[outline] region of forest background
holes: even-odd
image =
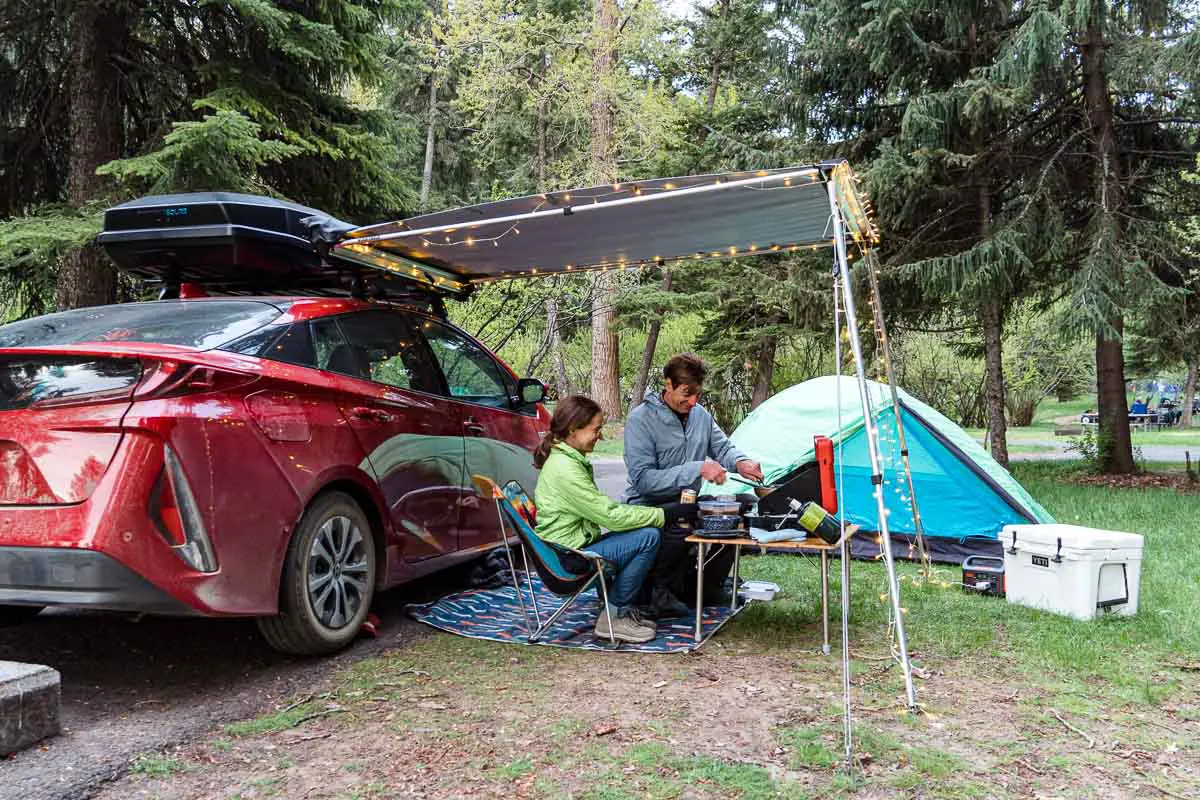
[[[1128,380],[1155,376],[1183,386],[1184,424],[1189,425],[1200,357],[1200,187],[1196,135],[1200,117],[1200,35],[1196,0],[981,2],[977,0],[816,0],[676,2],[649,0],[0,0],[0,321],[146,296],[91,245],[106,206],[141,194],[205,190],[247,191],[284,197],[361,224],[546,190],[645,178],[850,159],[874,204],[882,239],[875,252],[899,383],[965,426],[987,427],[993,456],[1006,463],[1008,425],[1028,425],[1041,398],[1096,392],[1100,417],[1096,465],[1114,474],[1135,470],[1126,406]],[[449,314],[523,374],[542,376],[559,393],[590,392],[616,420],[638,401],[669,354],[695,349],[711,364],[706,401],[728,429],[775,391],[836,369],[829,253],[801,253],[487,286]],[[873,375],[882,367],[876,340],[864,341]]]

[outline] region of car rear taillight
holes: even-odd
[[[142,376],[142,367],[138,360],[126,358],[9,356],[0,359],[0,412],[28,408],[43,408],[129,398]]]
[[[227,390],[251,383],[256,380],[257,376],[226,371],[210,367],[194,365],[172,360],[147,361],[144,376],[135,393],[136,399],[172,397],[196,393],[205,393]]]
[[[164,447],[165,462],[164,467],[151,493],[149,508],[150,516],[160,534],[182,560],[194,569],[201,572],[216,572],[218,567],[216,558],[197,503],[178,458],[170,447]]]

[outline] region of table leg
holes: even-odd
[[[734,559],[732,571],[732,581],[731,612],[735,612],[738,607],[738,590],[740,562],[740,545],[734,544]]]
[[[823,646],[822,651],[824,655],[830,655],[831,651],[829,639],[829,559],[827,550],[822,550],[820,554],[821,562],[821,600],[822,612]]]
[[[697,546],[698,559],[697,563],[696,598],[695,641],[699,642],[702,638],[703,589],[703,577],[707,544],[700,542]]]

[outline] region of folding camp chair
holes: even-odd
[[[529,634],[529,642],[536,642],[566,611],[574,601],[598,581],[603,611],[608,617],[609,638],[615,645],[605,577],[607,562],[597,554],[565,547],[542,540],[535,532],[534,505],[518,482],[512,480],[502,489],[486,476],[473,475],[472,479],[481,494],[494,499],[514,585]],[[544,586],[553,593],[567,598],[543,624],[529,569],[530,558]],[[536,630],[530,622],[509,540],[510,528],[521,543],[527,585],[537,625]]]

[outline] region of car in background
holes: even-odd
[[[532,491],[535,478],[530,453],[548,426],[542,382],[518,378],[503,362],[441,315],[410,304],[372,302],[344,297],[266,296],[177,299],[78,309],[0,326],[0,622],[26,619],[48,606],[75,606],[142,613],[254,617],[271,646],[293,654],[320,654],[346,647],[360,629],[375,593],[478,555],[500,544],[502,533],[494,504],[477,494],[470,476],[484,474],[501,483],[515,479]]]

